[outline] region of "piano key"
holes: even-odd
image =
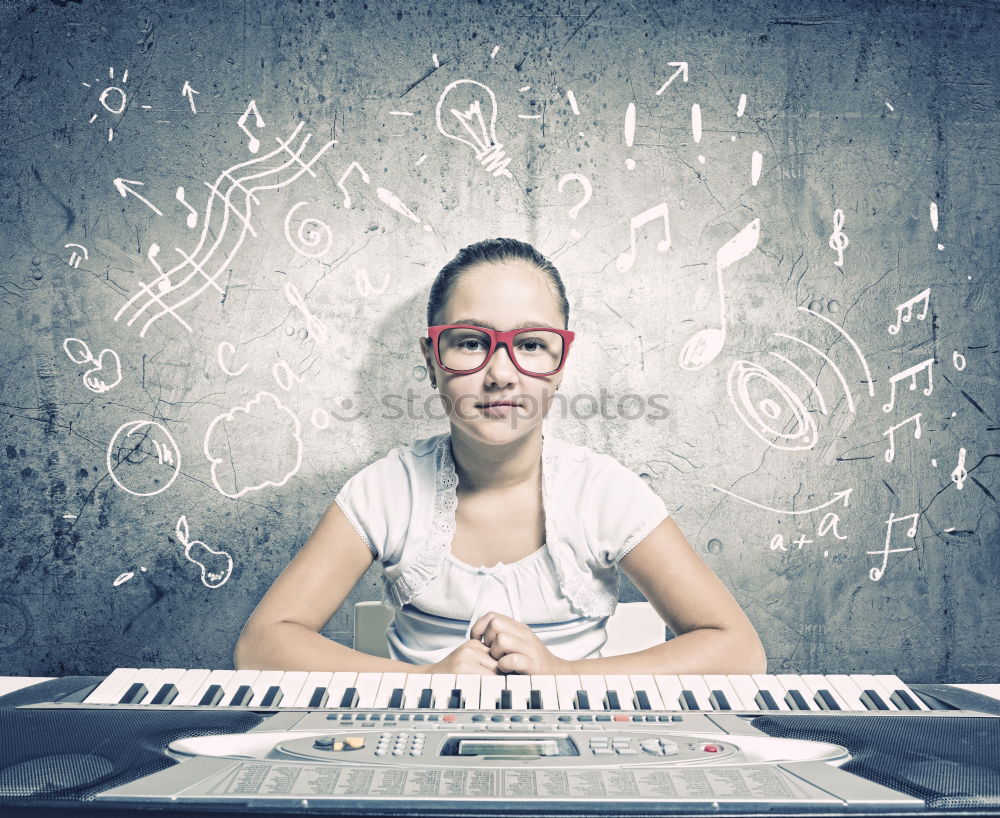
[[[762,711],[777,711],[781,709],[778,702],[774,697],[772,693],[769,689],[760,689],[757,694],[756,701],[759,705]],[[787,704],[783,701],[781,702],[787,710]]]
[[[810,703],[812,697],[807,687],[803,685],[800,674],[775,674],[776,681],[785,689],[784,700],[791,710],[819,710],[818,704]]]
[[[250,683],[253,694],[248,706],[257,706],[278,707],[277,702],[286,696],[282,683],[284,677],[293,674],[278,670],[260,671],[260,674]],[[269,704],[263,706],[263,701],[268,691],[271,687],[278,687],[282,697],[273,696]]]
[[[325,707],[331,709],[340,709],[340,704],[347,689],[352,687],[359,691],[360,699],[360,687],[357,683],[358,673],[351,671],[339,671],[333,673],[325,683],[327,694]],[[315,680],[308,682],[316,687]],[[323,680],[319,680],[319,684],[324,684]]]
[[[131,688],[132,692],[129,703],[136,704],[146,703],[155,695],[161,685],[157,680],[172,681],[178,678],[177,673],[179,669],[142,668],[137,670],[130,678],[128,683],[122,691],[116,703],[123,703],[122,698]],[[136,685],[142,685],[147,690],[140,696],[140,689]]]
[[[357,707],[361,709],[370,709],[374,707],[382,674],[375,672],[359,672],[353,684],[358,692],[358,702]],[[336,673],[334,679],[336,682]]]
[[[432,674],[431,684],[429,686],[433,690],[434,694],[432,707],[436,709],[447,709],[451,692],[456,686],[456,678],[455,674]]]
[[[432,688],[423,688],[421,691],[418,701],[417,707],[421,709],[431,709],[434,704],[434,692]]]
[[[582,689],[578,689],[574,697],[574,704],[573,702],[574,709],[583,710],[588,710],[591,708],[588,692]]]
[[[145,684],[141,682],[131,682],[128,687],[119,700],[117,704],[137,704],[143,701],[146,697],[149,691]]]
[[[216,706],[222,701],[223,695],[223,688],[221,684],[210,684],[205,690],[200,698],[195,702],[199,706]]]
[[[328,697],[328,689],[334,674],[331,672],[313,671],[308,673],[298,694],[292,706],[297,707],[313,707],[324,706],[315,704],[312,702],[322,700],[324,696]]]
[[[574,701],[577,689],[579,689],[579,676],[572,674],[561,674],[554,677],[557,694],[558,706],[560,710],[571,710],[575,709]],[[540,683],[535,681],[536,686]]]
[[[424,673],[411,673],[406,675],[406,679],[404,687],[403,709],[417,709],[422,690],[430,687],[432,675]]]
[[[528,709],[528,700],[531,688],[531,679],[529,675],[511,674],[506,677],[506,689],[511,692],[512,704],[512,708],[516,710],[524,710]]]
[[[624,674],[605,674],[605,684],[609,694],[613,692],[617,695],[618,705],[617,709],[625,711],[630,711],[635,709],[634,700],[634,690],[629,676]]]
[[[680,682],[680,677],[672,674],[656,674],[654,678],[663,706],[662,710],[671,711],[678,711],[683,709],[680,702],[680,695],[683,688]]]
[[[382,674],[382,678],[380,680],[373,707],[378,708],[388,708],[401,707],[401,699],[399,704],[390,704],[394,693],[397,689],[400,691],[399,696],[401,697],[406,678],[406,674],[402,673],[391,672]]]
[[[872,709],[885,710],[898,710],[898,707],[890,702],[891,692],[883,689],[881,682],[873,675],[869,674],[852,674],[852,678],[862,691],[862,701],[868,704],[868,701],[872,701],[873,705]],[[873,691],[877,696],[881,703],[875,703],[873,697],[866,697],[865,691]]]
[[[480,688],[480,709],[489,710],[496,710],[499,706],[500,692],[506,688],[505,678],[501,675],[486,675],[481,677]]]
[[[861,700],[861,691],[848,674],[826,674],[826,680],[843,703],[842,709],[853,712],[864,711],[868,709]]]
[[[175,700],[179,693],[179,690],[175,684],[171,683],[167,683],[162,685],[149,702],[150,705],[169,705]]]
[[[283,691],[279,685],[271,685],[266,691],[259,704],[264,707],[275,707],[279,706],[283,698]]]
[[[814,697],[815,700],[822,710],[839,711],[843,709],[833,695],[830,690],[824,688],[817,691]]]
[[[118,668],[106,677],[83,701],[87,704],[115,704],[127,688],[129,680],[139,671],[135,668]]]
[[[540,691],[534,689],[530,691],[528,709],[539,710],[545,709],[542,700],[542,696]]]
[[[640,708],[638,697],[639,692],[644,693],[651,709],[658,710],[664,709],[662,700],[654,678],[651,674],[634,674],[629,677],[634,693],[634,700],[633,704],[636,709]]]
[[[538,691],[541,697],[542,709],[551,710],[557,710],[561,709],[560,700],[556,684],[557,676],[547,675],[529,675],[531,689]]]
[[[643,710],[653,710],[652,705],[648,696],[645,690],[640,689],[635,692],[635,701],[636,709]]]
[[[387,706],[392,709],[402,709],[404,702],[404,688],[395,688],[392,692]]]
[[[188,669],[175,683],[178,693],[170,705],[175,707],[193,704],[195,695],[203,686],[211,672],[207,669]]]
[[[889,701],[895,703],[900,710],[915,709],[926,710],[930,709],[922,701],[915,696],[912,690],[895,675],[887,674],[882,674],[874,676],[889,696]],[[910,705],[910,699],[915,704],[915,708]],[[896,699],[903,702],[902,707]],[[905,693],[905,698],[901,695]]]
[[[450,709],[464,709],[464,697],[460,688],[453,688],[450,694],[447,707]]]
[[[316,686],[308,700],[306,706],[315,709],[325,708],[329,699],[329,689],[324,686]]]
[[[612,689],[608,689],[605,694],[603,705],[605,710],[613,710],[617,711],[622,709],[621,706],[617,691]]]
[[[882,699],[879,691],[869,688],[862,691],[861,700],[871,710],[887,711],[890,709],[889,704]]]
[[[194,690],[190,696],[185,697],[179,696],[175,699],[174,706],[184,705],[195,706],[204,706],[202,702],[211,687],[214,695],[217,686],[220,700],[225,691],[225,684],[232,680],[237,671],[228,669],[217,669],[209,672],[198,689]]]
[[[762,709],[756,700],[758,689],[750,676],[746,675],[737,675],[729,674],[726,677],[736,698],[740,703],[743,710],[752,712],[757,711]]]
[[[793,689],[786,692],[785,699],[791,710],[806,711],[814,709],[804,697],[800,690]]]
[[[838,695],[836,691],[826,678],[820,674],[803,674],[799,678],[804,689],[804,695],[808,693],[807,698],[816,703],[817,707],[822,710],[847,710],[847,703]]]
[[[744,709],[742,703],[742,699],[729,680],[728,676],[721,674],[710,674],[702,676],[705,682],[710,691],[710,701],[715,709],[719,709],[740,710]],[[713,699],[716,690],[721,692],[729,707],[718,707]]]
[[[504,710],[509,710],[513,708],[512,700],[513,702],[512,690],[505,688],[500,691],[499,705],[499,709]]]
[[[682,689],[680,699],[682,709],[689,710],[699,710],[703,709],[692,691],[688,689]]]
[[[712,689],[710,693],[710,702],[713,708],[713,709],[722,711],[733,710],[733,708],[728,699],[724,691],[720,689]]]
[[[229,706],[233,706],[242,707],[248,705],[253,696],[253,689],[251,685],[247,684],[243,684],[238,687],[236,691],[226,703]]]
[[[347,687],[341,697],[338,707],[345,709],[354,709],[357,707],[358,699],[358,692],[356,687]]]
[[[481,680],[483,677],[479,674],[457,674],[455,682],[456,687],[461,690],[464,701],[463,709],[479,709],[480,703],[480,696]]]
[[[604,710],[604,698],[607,691],[605,680],[603,675],[591,674],[580,674],[579,678],[580,682],[580,688],[586,692],[589,700],[589,708],[595,710]]]
[[[681,674],[679,678],[682,686],[682,690],[690,691],[697,703],[697,709],[702,710],[711,710],[712,708],[710,701],[710,691],[702,676],[691,674]]]
[[[773,674],[754,674],[750,677],[757,686],[759,692],[766,690],[769,693],[774,705],[779,710],[786,711],[790,709],[784,698],[787,691],[784,687]],[[760,705],[762,709],[774,710],[774,707],[767,707],[763,704]],[[759,705],[764,699],[757,699]]]

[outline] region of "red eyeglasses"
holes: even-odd
[[[571,331],[546,327],[525,328],[508,331],[498,331],[475,325],[455,324],[431,326],[427,330],[434,349],[438,365],[446,371],[455,374],[470,374],[483,368],[491,359],[498,345],[504,345],[515,367],[524,374],[532,376],[553,375],[562,369],[575,334]]]

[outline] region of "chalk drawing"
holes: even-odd
[[[487,172],[496,177],[503,176],[513,178],[507,167],[513,159],[506,156],[503,146],[497,139],[495,128],[497,117],[496,98],[494,92],[485,85],[470,79],[463,79],[452,82],[445,88],[436,106],[436,123],[439,131],[446,137],[467,145],[473,149],[476,158]],[[450,112],[455,121],[443,119],[443,112]]]
[[[744,93],[742,93],[739,99],[736,114],[737,118],[741,118],[744,114],[747,100],[747,95]]]
[[[834,229],[828,240],[829,247],[837,252],[837,259],[833,262],[837,266],[842,267],[844,262],[844,251],[849,244],[849,237],[842,230],[845,219],[845,213],[840,209],[835,209],[833,216],[833,221]]]
[[[842,540],[846,540],[847,536],[841,536],[837,529],[837,525],[840,519],[836,513],[832,512],[828,512],[824,516],[817,529],[817,533],[821,536],[824,536],[831,531],[836,539]]]
[[[572,90],[567,90],[567,99],[575,116],[579,116],[580,113],[575,95]]]
[[[557,188],[560,193],[568,182],[574,181],[581,185],[583,196],[576,204],[569,209],[568,214],[569,218],[575,220],[581,210],[590,200],[592,196],[592,186],[590,181],[585,175],[577,173],[571,173],[563,175],[559,180]],[[570,234],[572,238],[576,239],[580,238],[581,234],[578,230],[573,229]]]
[[[727,394],[741,420],[758,438],[773,448],[790,451],[807,450],[814,447],[818,439],[818,430],[814,419],[798,395],[776,375],[761,365],[745,360],[736,360],[730,368],[727,383]],[[783,404],[772,398],[755,399],[751,394],[751,386],[755,394],[760,391],[759,380],[782,400]]]
[[[889,380],[891,393],[889,402],[883,405],[883,411],[888,412],[894,407],[896,392],[896,384],[900,381],[910,377],[909,391],[914,391],[917,386],[917,375],[923,370],[927,371],[928,386],[922,390],[924,395],[929,396],[933,391],[933,358],[929,358],[922,362],[891,376]]]
[[[284,360],[280,360],[272,366],[272,376],[279,387],[285,391],[290,391],[294,383],[303,383],[303,378],[293,371],[290,365]]]
[[[233,559],[227,552],[215,549],[198,540],[190,540],[190,533],[186,516],[182,515],[178,520],[174,530],[179,541],[184,547],[185,558],[199,566],[201,582],[207,587],[213,589],[219,588],[229,580],[233,569]]]
[[[937,201],[931,201],[929,211],[932,228],[935,233],[938,231],[939,219],[939,213]],[[938,243],[936,248],[939,250],[943,250],[945,245]]]
[[[733,493],[714,484],[710,484],[711,488],[715,489],[740,501],[764,510],[771,511],[783,515],[800,515],[809,514],[822,509],[842,501],[845,508],[849,506],[849,498],[854,488],[842,490],[834,494],[832,498],[821,504],[811,508],[799,510],[780,509],[767,506],[748,499]]]
[[[328,338],[328,334],[325,325],[309,311],[300,292],[293,283],[287,282],[284,289],[286,298],[290,305],[298,309],[305,319],[307,330],[321,342],[325,343]]]
[[[627,106],[624,123],[624,136],[626,144],[629,148],[633,147],[636,119],[636,107],[634,103],[630,102]],[[626,161],[626,166],[628,170],[633,170],[636,165],[635,160],[630,157]]]
[[[121,383],[122,377],[121,364],[119,355],[113,349],[103,349],[96,358],[84,340],[75,338],[66,338],[63,343],[63,348],[67,355],[75,364],[95,364],[92,368],[86,371],[82,377],[83,383],[88,389],[96,394],[106,393]],[[111,376],[110,381],[105,379],[106,374]]]
[[[786,357],[774,351],[769,351],[769,354],[785,363],[793,369],[810,385],[812,393],[816,395],[820,410],[824,415],[828,415],[827,406],[823,394],[814,380],[802,369],[792,361]]]
[[[123,572],[117,576],[113,582],[113,587],[117,587],[123,584],[134,577],[134,572]]]
[[[634,217],[630,221],[630,249],[620,254],[616,261],[616,267],[619,272],[625,272],[631,269],[637,256],[636,240],[639,229],[650,222],[655,222],[662,219],[665,237],[658,242],[656,248],[660,252],[666,252],[670,247],[671,241],[669,219],[669,210],[667,202],[663,202],[658,205],[652,207]]]
[[[656,93],[657,96],[661,95],[678,76],[682,76],[682,82],[688,83],[688,62],[669,62],[668,65],[677,67],[677,69],[664,83]]]
[[[290,230],[291,221],[297,209],[309,203],[301,201],[291,207],[284,220],[284,234],[290,246],[298,253],[309,258],[319,258],[331,250],[333,239],[332,230],[329,225],[313,217],[300,220],[294,238]]]
[[[382,187],[376,187],[376,194],[379,200],[396,212],[419,225],[422,221],[413,211],[408,208],[396,194]],[[432,231],[431,225],[424,225],[423,229],[428,232]]]
[[[188,203],[185,199],[185,192],[183,186],[178,186],[175,195],[176,200],[184,206],[189,212],[186,218],[186,225],[189,229],[193,229],[197,225],[198,215],[197,210]]]
[[[153,496],[167,490],[180,472],[181,454],[170,432],[161,424],[155,421],[138,420],[125,423],[118,428],[112,437],[106,455],[106,465],[113,482],[129,494],[142,497]],[[170,475],[164,483],[162,478],[164,467]],[[142,490],[149,486],[156,486],[148,490]],[[129,486],[122,481],[127,479]]]
[[[691,114],[692,132],[693,138],[696,144],[700,143],[702,136],[702,121],[700,105],[694,102],[691,109]],[[698,155],[699,162],[704,163],[706,158],[702,155]]]
[[[352,162],[343,173],[337,182],[337,186],[344,194],[343,206],[350,209],[352,200],[350,195],[344,183],[349,175],[353,170],[357,170],[365,183],[370,185],[370,177],[361,165],[356,162]]]
[[[89,256],[88,250],[85,246],[73,243],[68,243],[64,245],[64,249],[75,248],[79,248],[82,252],[82,256],[74,250],[71,253],[67,263],[75,269],[79,267],[81,260],[88,260]]]
[[[952,472],[950,476],[951,480],[955,483],[957,489],[962,491],[965,481],[968,477],[968,473],[965,467],[966,457],[966,448],[960,447],[958,458],[958,463],[956,467]]]
[[[923,302],[923,309],[916,317],[917,321],[922,321],[926,318],[929,307],[930,288],[926,288],[922,292],[896,306],[897,315],[896,322],[888,327],[888,332],[894,335],[899,333],[902,323],[906,323],[910,322],[913,315],[915,305]]]
[[[842,372],[830,358],[816,347],[800,338],[783,333],[775,333],[776,337],[786,338],[802,345],[809,349],[824,360],[829,365],[840,382],[846,396],[849,410],[853,415],[856,411],[856,408],[853,397],[846,380]]]
[[[261,145],[259,138],[248,129],[245,124],[251,113],[254,115],[255,127],[262,130],[266,125],[258,110],[255,102],[252,98],[247,108],[238,121],[238,127],[249,137],[248,150],[252,153],[257,153]]]
[[[332,420],[328,412],[322,408],[318,408],[313,410],[310,416],[310,421],[314,427],[319,430],[325,430],[331,425]]]
[[[738,261],[748,256],[758,245],[760,234],[760,218],[749,223],[735,236],[726,242],[716,253],[716,278],[719,295],[720,317],[720,327],[705,328],[694,334],[683,346],[679,355],[679,363],[682,368],[689,371],[701,369],[717,357],[725,344],[727,329],[723,272]]]
[[[123,86],[128,82],[128,69],[122,75],[119,85],[110,85],[104,88],[98,97],[98,102],[106,112],[114,116],[120,116],[126,109],[128,102],[127,94]],[[108,142],[112,141],[114,137],[113,127],[108,127]],[[109,79],[115,80],[115,67],[109,67]],[[100,115],[95,113],[91,116],[89,123],[93,123]],[[81,83],[84,87],[91,88],[89,83]],[[100,78],[95,78],[96,84],[101,82]]]
[[[756,186],[760,178],[762,169],[762,154],[758,151],[752,151],[751,162],[751,179],[752,185]]]
[[[914,422],[915,426],[913,437],[920,440],[922,434],[921,423],[921,412],[914,415],[901,422],[890,427],[882,436],[889,436],[889,447],[885,453],[885,461],[888,463],[893,461],[895,454],[895,430],[910,422]]]
[[[861,362],[866,378],[869,394],[873,398],[875,394],[874,381],[866,359],[860,347],[848,332],[841,326],[832,320],[807,307],[799,306],[799,311],[805,312],[823,321],[836,329],[849,343]]]
[[[882,550],[868,551],[869,555],[882,554],[882,566],[870,568],[869,575],[871,580],[878,581],[883,577],[887,567],[889,554],[908,552],[914,550],[914,546],[889,549],[892,536],[892,530],[895,523],[912,520],[912,524],[906,532],[906,536],[911,539],[915,536],[917,530],[920,512],[898,517],[892,513],[886,522],[887,528],[885,542]]]
[[[957,371],[961,371],[966,368],[967,362],[964,355],[955,350],[953,353],[952,360],[953,368]]]
[[[370,295],[380,295],[386,291],[389,281],[389,273],[384,273],[383,281],[380,287],[376,288],[371,282],[368,273],[365,269],[359,268],[355,274],[356,289],[361,297],[367,297]]]
[[[225,362],[224,354],[228,357],[231,362],[236,350],[234,345],[229,342],[223,341],[218,345],[217,352],[217,359],[221,370],[227,375],[235,378],[245,372],[249,365],[245,364],[237,371],[230,370]]]
[[[194,96],[200,94],[200,92],[194,89],[186,79],[181,91],[181,97],[187,97],[189,101],[191,110],[193,114],[197,114],[197,109],[196,111]]]
[[[315,177],[312,166],[336,141],[330,140],[318,149],[307,162],[301,158],[307,147],[311,133],[298,140],[304,124],[299,123],[287,140],[276,139],[278,147],[271,152],[237,164],[221,172],[213,184],[208,185],[210,193],[201,222],[201,233],[198,243],[190,254],[175,248],[183,260],[153,281],[156,291],[148,284],[140,282],[138,291],[119,310],[115,317],[116,322],[129,310],[134,310],[127,323],[129,327],[141,317],[146,317],[139,335],[143,337],[153,323],[168,314],[191,333],[192,329],[177,311],[211,288],[221,293],[222,289],[218,281],[230,267],[247,234],[256,235],[251,225],[252,203],[259,203],[256,192],[279,189],[292,183],[306,173]],[[231,219],[239,225],[236,236],[230,228]],[[234,194],[241,198],[238,206],[233,200]],[[163,297],[167,295],[173,296],[169,304]],[[215,206],[217,199],[222,209]]]
[[[211,421],[206,431],[203,450],[211,465],[211,480],[216,489],[225,496],[236,499],[251,491],[258,491],[267,487],[281,487],[301,468],[303,452],[300,422],[295,414],[270,392],[259,392],[247,403],[220,414]],[[294,461],[291,466],[259,462],[253,445],[261,425],[274,437],[284,430],[289,439],[282,451],[291,453]],[[242,451],[242,447],[233,446],[233,441],[245,441],[249,449],[248,460],[239,470],[232,459],[233,451]],[[221,486],[219,466],[225,466],[226,475],[232,478],[237,489],[234,493]],[[214,448],[225,453],[225,457],[216,456]],[[261,477],[259,472],[270,471],[269,476]],[[217,426],[219,428],[217,441],[215,437]],[[256,476],[246,480],[247,474]],[[258,412],[260,417],[250,417]],[[240,485],[246,481],[253,484]]]
[[[133,185],[143,186],[144,182],[133,180],[129,180],[121,178],[114,178],[113,183],[122,198],[126,198],[128,194],[132,194],[132,196],[144,203],[158,215],[162,216],[164,214],[160,210],[147,199],[128,186]]]

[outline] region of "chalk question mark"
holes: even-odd
[[[592,187],[591,183],[587,177],[581,174],[575,173],[572,173],[562,176],[558,183],[558,190],[560,194],[568,181],[577,181],[583,187],[583,198],[575,205],[569,209],[568,214],[570,219],[575,219],[580,211],[590,200],[592,196]],[[578,230],[573,229],[570,234],[572,238],[579,239],[581,235]]]

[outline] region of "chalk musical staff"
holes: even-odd
[[[897,382],[910,378],[909,390],[914,391],[917,386],[917,375],[926,368],[927,374],[928,386],[922,390],[924,395],[929,396],[933,391],[933,357],[891,376],[889,380],[891,392],[889,402],[883,405],[883,411],[888,412],[894,407]]]
[[[247,234],[256,235],[251,225],[252,204],[258,203],[257,192],[283,188],[307,173],[315,177],[311,167],[335,142],[326,142],[306,161],[302,160],[312,134],[301,135],[304,123],[299,123],[287,139],[277,139],[278,146],[271,152],[237,164],[221,172],[213,184],[208,185],[210,193],[201,221],[201,235],[195,247],[189,254],[180,248],[174,248],[182,260],[155,280],[155,289],[145,282],[139,282],[139,289],[119,310],[115,317],[116,322],[132,310],[127,323],[130,327],[141,317],[146,318],[140,331],[141,338],[159,318],[169,314],[190,332],[191,328],[178,311],[210,288],[222,293],[219,280],[232,263]]]
[[[895,523],[912,520],[912,524],[906,532],[906,536],[911,539],[915,536],[917,529],[920,513],[914,513],[897,518],[891,511],[890,516],[886,522],[887,528],[884,549],[866,552],[870,555],[880,554],[882,558],[882,563],[880,567],[874,567],[870,569],[869,574],[871,580],[878,581],[884,576],[887,567],[889,554],[908,552],[914,550],[913,546],[897,548],[890,548],[893,527]]]
[[[888,327],[888,333],[894,335],[899,333],[903,323],[909,323],[913,317],[914,307],[922,302],[923,308],[921,312],[916,316],[917,320],[921,321],[925,319],[928,313],[929,305],[930,288],[926,288],[922,292],[896,306],[897,315],[896,322]]]
[[[882,436],[889,436],[889,447],[885,453],[885,460],[888,464],[893,461],[895,454],[895,439],[894,432],[907,423],[914,422],[915,426],[913,437],[920,440],[922,434],[921,421],[921,414],[919,412],[909,418],[889,428]]]

